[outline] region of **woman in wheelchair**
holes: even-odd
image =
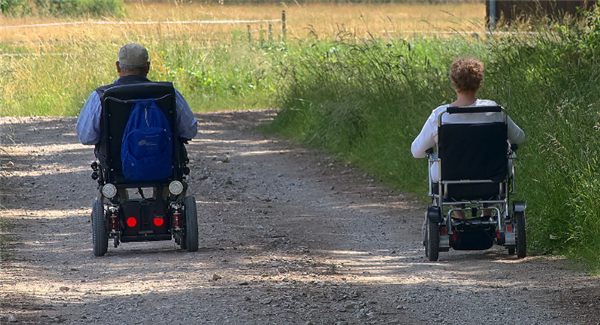
[[[438,123],[439,115],[449,107],[497,106],[499,105],[491,100],[477,99],[476,95],[481,85],[484,78],[484,64],[479,60],[472,58],[457,58],[451,65],[449,76],[456,92],[457,98],[453,103],[440,106],[433,110],[433,111],[425,123],[419,135],[416,137],[411,146],[412,155],[416,158],[422,158],[427,156],[427,150],[436,146],[438,138]],[[499,122],[503,120],[502,114],[498,113],[487,113],[485,114],[461,114],[444,116],[442,123],[482,123]],[[525,133],[507,116],[508,138],[509,143],[519,145],[525,141]],[[439,179],[437,164],[435,163],[431,166],[430,173],[430,178],[433,183],[437,183]],[[461,211],[455,211],[455,217],[460,218],[464,218],[464,213]],[[485,215],[490,211],[484,211]]]
[[[492,100],[478,99],[476,95],[484,78],[484,63],[474,58],[457,58],[451,65],[449,74],[450,80],[456,92],[456,100],[450,104],[442,105],[434,109],[411,146],[412,155],[416,158],[430,157],[429,169],[430,195],[433,199],[433,205],[428,208],[424,229],[426,252],[431,260],[437,260],[437,250],[458,249],[484,249],[492,246],[485,243],[478,248],[463,248],[478,246],[460,245],[460,233],[464,228],[455,228],[459,224],[468,226],[475,223],[474,219],[467,219],[464,212],[470,212],[473,218],[481,210],[480,228],[485,230],[491,244],[498,236],[497,244],[505,244],[512,254],[516,246],[511,217],[516,213],[508,212],[509,177],[510,161],[508,152],[525,141],[525,134],[506,114],[505,110]],[[519,252],[519,257],[523,257],[525,253],[522,245]],[[491,211],[496,211],[496,215],[492,218]],[[505,228],[508,239],[504,240]],[[524,237],[520,243],[524,246]],[[524,232],[524,223],[521,227]]]
[[[412,155],[416,158],[423,158],[427,156],[427,150],[434,147],[437,143],[438,119],[440,113],[445,111],[447,107],[492,106],[498,106],[498,104],[491,100],[477,99],[476,94],[481,85],[484,78],[484,63],[474,58],[458,58],[452,63],[449,75],[452,83],[456,92],[457,98],[453,103],[440,106],[433,110],[433,111],[425,123],[419,135],[416,137],[411,146]],[[498,122],[502,121],[502,114],[459,114],[455,115],[444,116],[442,123],[481,123]],[[525,140],[525,133],[507,116],[508,132],[508,139],[511,144],[522,144]],[[432,180],[436,183],[439,177],[436,172],[436,168],[432,168]]]

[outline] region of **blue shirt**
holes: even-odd
[[[95,90],[88,98],[81,111],[77,121],[76,130],[80,142],[85,145],[94,145],[100,141],[100,123],[102,107],[98,93]],[[177,125],[179,136],[183,138],[190,139],[194,138],[197,133],[197,120],[194,116],[188,104],[182,95],[175,88],[176,97],[177,119]]]

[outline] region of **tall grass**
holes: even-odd
[[[600,116],[598,52],[599,11],[589,16],[589,26],[573,24],[543,28],[536,34],[521,34],[472,40],[457,38],[441,40],[420,38],[387,42],[377,40],[359,43],[321,42],[306,46],[293,55],[295,62],[286,69],[287,85],[280,97],[282,109],[271,128],[312,145],[328,149],[374,173],[401,189],[424,197],[427,189],[426,162],[412,158],[409,147],[433,108],[456,99],[447,76],[449,63],[458,56],[476,56],[486,63],[486,79],[478,97],[493,99],[507,108],[511,117],[527,133],[528,141],[518,151],[517,178],[518,199],[527,200],[529,248],[532,253],[567,254],[595,271],[600,270],[600,170]]]
[[[285,10],[287,19],[287,40],[300,40],[317,36],[323,39],[332,39],[341,34],[349,34],[356,38],[385,37],[411,34],[415,31],[428,32],[485,31],[485,3],[480,1],[421,2],[423,1],[378,3],[368,2],[355,3],[315,2],[303,2],[231,3],[225,0],[225,5],[220,5],[216,2],[184,1],[152,2],[125,2],[121,10],[112,14],[95,15],[83,12],[83,16],[36,16],[4,15],[0,21],[1,26],[15,26],[62,22],[83,21],[95,21],[146,22],[268,20],[282,19],[282,10]],[[92,37],[109,38],[114,39],[113,26],[81,25],[69,25],[65,26],[51,26],[12,28],[8,31],[0,33],[0,41],[56,40],[71,39],[89,31]],[[169,34],[184,33],[189,35],[202,34],[204,38],[219,39],[228,39],[232,29],[246,28],[246,23],[229,24],[186,24],[174,30],[167,30],[166,26],[161,26],[164,32]],[[153,33],[156,26],[141,26],[135,28],[139,35]],[[268,23],[251,25],[255,32],[268,29]],[[281,28],[280,23],[272,22],[274,35],[279,35]]]
[[[284,49],[280,43],[275,42],[252,45],[241,39],[235,39],[231,42],[210,47],[190,46],[188,39],[129,37],[127,41],[136,41],[145,45],[150,51],[151,63],[150,79],[172,81],[185,97],[193,110],[197,112],[227,109],[260,108],[269,107],[275,92],[273,64],[279,64],[277,58]],[[41,45],[27,46],[11,44],[0,45],[0,52],[13,53],[0,61],[0,82],[2,89],[0,104],[2,116],[29,115],[76,116],[91,92],[100,85],[112,83],[118,76],[115,66],[119,49],[122,43],[85,39],[61,44],[45,43]]]

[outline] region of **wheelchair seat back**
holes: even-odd
[[[457,201],[468,200],[485,200],[494,199],[503,194],[501,184],[506,180],[508,169],[508,151],[506,115],[503,122],[473,123],[440,123],[438,130],[438,157],[440,161],[440,184],[447,185],[444,197]],[[448,107],[447,114],[504,114],[504,110],[500,107]]]
[[[149,82],[115,86],[110,88],[104,93],[102,115],[101,120],[102,134],[100,146],[106,157],[106,181],[115,184],[121,184],[136,183],[136,185],[144,185],[143,182],[131,182],[124,177],[122,168],[121,151],[123,136],[130,116],[137,99],[153,99],[165,116],[172,133],[173,145],[173,153],[172,158],[173,175],[163,181],[166,182],[175,179],[179,174],[179,139],[177,135],[176,121],[177,117],[176,113],[175,92],[173,85],[168,82]],[[152,181],[153,185],[158,182]]]

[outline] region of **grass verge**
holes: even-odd
[[[287,86],[281,92],[281,109],[270,129],[317,147],[324,148],[354,162],[404,191],[412,192],[424,197],[427,190],[426,161],[411,158],[410,145],[433,108],[456,99],[447,76],[449,63],[458,56],[476,56],[486,63],[486,81],[478,97],[493,99],[507,108],[511,117],[527,134],[528,140],[518,152],[517,173],[517,199],[528,200],[527,218],[529,251],[539,254],[565,254],[596,271],[600,269],[600,183],[600,116],[598,50],[597,26],[572,24],[539,29],[538,33],[470,40],[463,38],[442,39],[420,38],[387,42],[377,40],[361,43],[317,42],[300,48],[297,53],[290,53],[290,68],[285,75]],[[589,17],[598,25],[598,11]]]

